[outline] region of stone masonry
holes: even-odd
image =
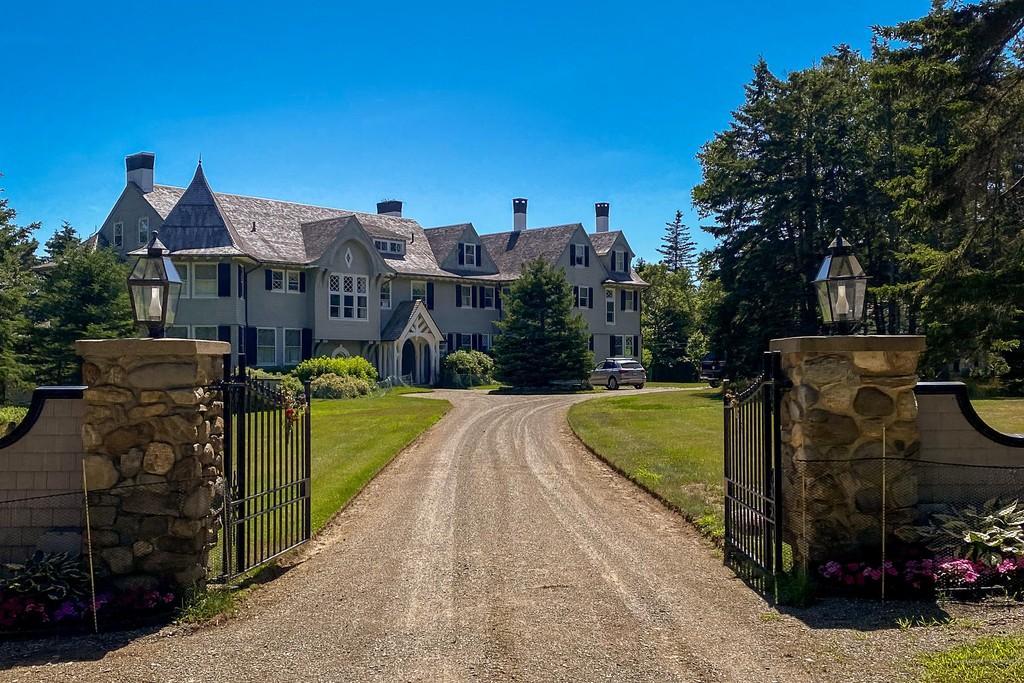
[[[83,382],[89,387],[84,394],[86,408],[82,428],[93,546],[98,570],[111,574],[121,586],[150,585],[166,580],[187,587],[207,578],[209,550],[216,541],[219,521],[212,509],[222,492],[223,404],[206,386],[222,377],[223,355],[230,350],[226,342],[176,339],[79,340],[75,348],[83,360]]]
[[[793,545],[796,562],[811,565],[852,555],[862,556],[880,545],[882,536],[882,435],[885,428],[886,527],[912,522],[918,497],[917,479],[909,461],[919,457],[920,444],[915,393],[918,359],[925,346],[923,336],[838,336],[777,339],[771,342],[771,349],[782,353],[782,369],[793,385],[783,398],[781,420],[784,476],[785,540]]]

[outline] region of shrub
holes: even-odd
[[[300,380],[305,382],[326,374],[355,377],[369,383],[375,382],[378,377],[377,371],[369,361],[359,356],[351,357],[317,357],[308,359],[302,362],[293,370],[293,374]]]
[[[347,375],[343,376],[332,374],[323,374],[313,379],[311,383],[311,392],[314,398],[337,399],[345,399],[368,395],[372,389],[371,383],[364,379]]]
[[[484,353],[472,350],[461,350],[448,354],[445,358],[443,364],[445,372],[449,375],[471,375],[489,382],[493,376],[494,368],[494,362],[492,358]]]
[[[950,506],[950,514],[933,514],[929,526],[903,527],[896,529],[896,535],[906,542],[922,542],[939,557],[972,560],[994,568],[1006,555],[1024,556],[1024,506],[1017,500],[1008,503],[992,498],[979,509],[972,506],[957,509]]]
[[[295,396],[304,395],[304,389],[302,381],[292,374],[283,374],[271,372],[259,369],[250,369],[249,373],[251,377],[261,380],[268,380],[276,383],[278,389],[283,392]]]

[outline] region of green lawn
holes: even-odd
[[[998,430],[1007,433],[1024,433],[1024,398],[991,398],[989,399],[977,399],[971,401],[977,412],[989,425]]]
[[[922,662],[925,672],[923,680],[927,683],[954,682],[961,683],[1016,683],[1024,680],[1024,634],[1015,636],[996,636],[984,638],[972,643],[956,647],[947,651],[924,656]]]
[[[314,400],[311,407],[312,424],[312,524],[314,531],[318,530],[393,458],[401,450],[446,413],[450,406],[447,401],[405,398],[400,395],[409,391],[399,389],[383,396],[344,400]]]
[[[681,512],[712,538],[720,539],[723,533],[722,486],[722,404],[720,390],[705,390],[653,393],[633,393],[620,397],[589,401],[573,406],[569,413],[569,422],[575,433],[592,449],[626,476],[657,495]]]

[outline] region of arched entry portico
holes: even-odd
[[[444,337],[422,301],[400,303],[394,312],[391,319],[382,331],[380,372],[383,377],[394,377],[411,374],[415,384],[433,384],[438,380],[439,371],[440,344]]]

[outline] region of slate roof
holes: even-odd
[[[604,255],[608,253],[613,245],[617,237],[622,234],[621,231],[609,231],[605,232],[599,232],[589,235],[591,243],[595,251],[599,255]]]
[[[481,242],[499,268],[500,273],[504,279],[513,279],[519,276],[523,265],[540,257],[550,264],[556,262],[566,248],[573,234],[582,227],[580,223],[557,226],[534,228],[524,230],[480,235]]]
[[[381,333],[381,341],[393,341],[398,339],[408,323],[413,314],[414,304],[419,302],[409,301],[402,301],[395,309]]]

